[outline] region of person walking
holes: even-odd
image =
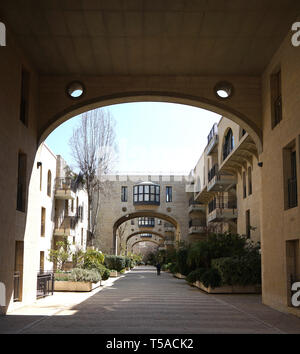
[[[161,266],[159,262],[156,264],[157,271],[157,275],[160,275]]]

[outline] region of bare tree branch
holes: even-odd
[[[78,125],[74,130],[69,142],[73,159],[83,178],[88,195],[88,229],[90,236],[89,238],[92,244],[95,237],[100,201],[100,196],[107,188],[104,182],[101,182],[101,175],[105,175],[112,172],[117,159],[117,152],[115,130],[115,122],[110,112],[104,109],[96,109],[98,110],[89,111],[83,114]]]

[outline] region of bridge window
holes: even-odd
[[[121,189],[121,202],[127,202],[128,198],[128,190],[127,186],[122,186]]]
[[[166,188],[166,202],[172,202],[172,187],[168,186]]]
[[[144,182],[134,186],[133,191],[133,200],[134,204],[150,204],[159,205],[160,203],[160,186],[150,182],[151,183],[144,183]]]
[[[152,238],[152,234],[150,233],[143,233],[139,235],[141,236],[139,237],[148,238]]]
[[[138,226],[141,227],[154,227],[155,225],[155,219],[152,217],[139,217],[138,222]]]

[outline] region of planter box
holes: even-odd
[[[204,291],[208,293],[217,294],[257,294],[261,293],[261,286],[259,285],[250,285],[244,286],[236,285],[230,286],[232,285],[227,285],[215,288],[211,288],[211,287],[206,288],[200,281],[196,281],[193,285]]]
[[[175,273],[174,276],[177,278],[182,279],[186,279],[186,276],[183,275],[179,273]]]
[[[54,284],[54,291],[76,292],[88,292],[100,286],[101,285],[101,281],[97,282],[98,283],[84,282],[62,281],[55,281]]]
[[[116,271],[112,272],[110,272],[110,277],[117,277],[118,276],[118,272]]]

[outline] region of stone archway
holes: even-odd
[[[164,220],[174,225],[175,229],[176,229],[175,236],[176,241],[180,241],[180,225],[178,221],[172,217],[171,216],[159,213],[152,210],[140,210],[142,211],[137,211],[130,214],[128,214],[120,218],[114,222],[113,229],[113,253],[117,255],[117,237],[116,233],[119,226],[123,223],[132,219],[133,219],[146,216],[147,217],[152,217]],[[148,232],[148,231],[140,231],[136,233],[134,234],[137,234]],[[161,234],[154,232],[154,233],[160,235],[158,236],[162,236]],[[149,231],[149,234],[153,232]]]
[[[140,241],[143,242],[143,241],[145,242],[153,240],[152,238],[148,239],[142,238],[141,234],[142,235],[146,233],[153,235],[157,238],[161,238],[161,239],[165,240],[165,236],[155,231],[146,231],[148,232],[143,231],[139,231],[131,234],[127,237],[125,242],[126,244],[126,253],[128,252],[128,248],[129,242],[132,238],[138,236]],[[131,244],[130,248],[134,247]]]

